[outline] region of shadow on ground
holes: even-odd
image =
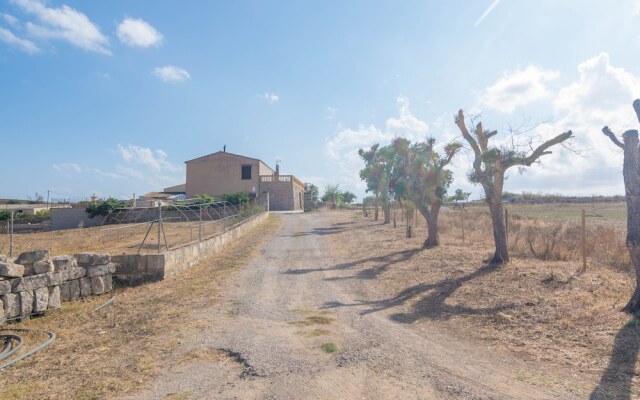
[[[508,304],[494,307],[482,308],[475,308],[456,305],[452,306],[445,303],[448,298],[452,296],[459,287],[472,280],[494,272],[498,270],[494,265],[486,265],[469,274],[455,279],[446,279],[433,284],[422,283],[406,288],[393,297],[374,301],[361,301],[350,304],[335,302],[325,303],[324,308],[331,308],[353,306],[370,306],[365,310],[360,312],[361,316],[378,312],[402,305],[411,300],[423,296],[411,306],[411,312],[391,314],[390,319],[400,323],[412,323],[422,318],[435,319],[447,319],[454,315],[492,314],[509,309],[517,308],[517,304]]]
[[[343,222],[334,224],[329,227],[322,227],[314,228],[310,231],[298,232],[288,235],[284,235],[284,237],[297,237],[319,235],[319,236],[340,233],[348,231],[351,231],[374,228],[377,225],[364,225],[357,227],[350,227],[348,226],[354,224],[354,222]]]
[[[289,270],[282,273],[292,275],[299,275],[317,272],[347,270],[362,264],[371,263],[376,263],[376,266],[359,271],[356,275],[341,277],[333,277],[325,279],[330,281],[334,280],[355,279],[374,279],[394,264],[407,261],[422,250],[420,249],[411,249],[391,253],[383,256],[372,257],[351,262],[338,264],[334,266],[325,268],[316,268]]]
[[[600,382],[591,393],[590,400],[624,400],[634,398],[631,391],[632,383],[632,379],[635,375],[635,371],[638,354],[640,346],[640,327],[635,326],[631,327],[624,327],[617,332],[609,363],[601,378]]]

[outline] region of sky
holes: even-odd
[[[442,145],[462,138],[452,118],[459,108],[489,129],[500,131],[496,143],[509,143],[514,131],[520,144],[533,145],[570,129],[575,133],[569,149],[559,148],[525,171],[510,171],[505,186],[506,191],[580,195],[623,194],[622,153],[600,131],[607,124],[617,133],[640,126],[630,104],[640,96],[640,0],[576,0],[328,1],[243,1],[223,2],[0,0],[0,198],[30,198],[50,192],[50,197],[80,199],[91,196],[125,198],[185,182],[185,161],[227,148],[228,152],[261,159],[273,167],[280,160],[281,171],[322,188],[332,183],[363,197],[365,186],[357,174],[363,166],[356,150],[404,136],[416,142],[432,136]],[[466,149],[454,158],[452,191],[459,187],[480,198],[481,189],[467,182],[471,156]]]

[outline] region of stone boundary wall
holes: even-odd
[[[10,318],[28,319],[32,313],[41,313],[51,309],[61,308],[61,301],[70,301],[91,295],[98,295],[112,291],[112,275],[115,271],[115,267],[108,254],[86,253],[80,253],[73,256],[60,256],[49,258],[49,250],[38,250],[20,254],[16,259],[0,255],[0,298],[2,302],[0,309],[0,323]]]
[[[136,285],[146,282],[159,281],[195,266],[204,259],[217,253],[228,243],[237,240],[269,217],[267,211],[254,216],[225,232],[199,242],[185,245],[159,254],[115,255],[110,258],[115,265],[115,278],[117,282],[130,285]]]
[[[57,230],[81,228],[82,227],[88,228],[102,225],[103,217],[99,216],[92,218],[86,213],[85,208],[51,208],[51,230]]]

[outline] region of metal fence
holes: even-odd
[[[0,230],[0,253],[14,258],[22,252],[38,249],[49,249],[53,255],[72,254],[85,251],[102,252],[113,254],[156,253],[204,240],[224,232],[255,215],[267,210],[266,199],[248,203],[234,204],[225,201],[204,203],[193,201],[187,201],[177,204],[154,207],[116,209],[103,218],[102,226],[61,230],[42,230],[30,231],[16,228],[13,214]]]

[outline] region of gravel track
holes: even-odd
[[[266,244],[260,255],[224,283],[226,307],[212,306],[206,315],[210,327],[195,335],[175,356],[177,361],[187,350],[218,354],[209,360],[178,362],[164,370],[151,390],[131,398],[154,399],[166,397],[208,399],[549,399],[574,399],[576,395],[536,386],[519,379],[520,370],[543,374],[536,367],[505,353],[490,352],[476,343],[464,343],[423,327],[394,322],[390,317],[395,308],[365,314],[366,307],[341,305],[358,303],[363,287],[353,280],[340,279],[345,271],[334,267],[345,261],[333,257],[328,237],[337,220],[335,213],[283,214],[283,229]],[[323,343],[335,343],[337,351],[329,354],[320,348]]]

